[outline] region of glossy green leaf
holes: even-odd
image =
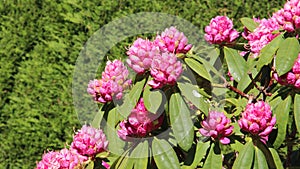
[[[94,169],[94,162],[92,161],[90,161],[85,168],[88,169]]]
[[[280,45],[277,53],[276,58],[275,64],[276,70],[279,76],[280,76],[290,71],[294,64],[294,63],[298,56],[300,47],[299,43],[297,38],[293,37],[294,38],[288,38],[283,41]]]
[[[222,73],[223,74],[220,70],[218,70],[213,66],[219,56],[219,51],[218,51],[214,49],[215,50],[213,50],[207,55],[209,56],[211,60],[210,61],[206,61],[205,59],[198,56],[192,55],[193,58],[201,62],[205,67],[208,72],[210,71],[214,73],[216,75],[220,77],[222,77]]]
[[[270,151],[274,160],[276,167],[276,169],[283,169],[283,166],[280,158],[276,150],[272,148],[269,148]]]
[[[200,141],[197,143],[196,150],[196,151],[193,163],[190,166],[191,169],[193,169],[197,167],[197,166],[200,162],[205,156],[208,148],[209,148],[210,144],[210,142],[206,142],[204,143]]]
[[[207,71],[203,64],[202,64],[195,60],[191,58],[185,58],[184,60],[187,65],[200,76],[210,81],[211,81],[211,77],[209,73]]]
[[[110,167],[110,169],[119,169],[121,165],[127,164],[128,160],[128,156],[130,149],[126,150],[125,152],[121,153],[121,154],[113,163]]]
[[[259,23],[255,22],[253,19],[245,17],[244,17],[240,19],[242,23],[249,31],[253,32],[255,28],[256,29],[258,27]]]
[[[166,169],[170,168],[171,169],[180,169],[180,165],[176,154],[172,147],[170,145],[167,141],[158,139],[156,137],[153,139],[152,146],[152,151],[154,156],[154,160],[156,164],[159,169]]]
[[[234,79],[237,81],[240,81],[243,76],[247,73],[248,67],[246,62],[242,56],[237,52],[239,51],[230,48],[224,47],[224,53],[226,62],[228,66],[229,71]]]
[[[136,160],[127,156],[124,157],[124,158],[119,164],[116,168],[117,169],[132,169],[134,165],[135,161]]]
[[[99,128],[100,126],[101,121],[103,117],[103,113],[105,112],[99,111],[98,111],[95,116],[91,124],[91,126],[95,128]]]
[[[179,88],[182,95],[189,101],[196,106],[196,107],[207,115],[209,110],[209,104],[205,102],[204,96],[199,92],[198,93],[199,89],[198,86],[189,83],[183,82],[178,82],[177,84]]]
[[[294,104],[294,117],[296,125],[298,131],[300,131],[300,95],[298,94],[295,95]]]
[[[276,149],[280,147],[280,146],[283,142],[285,139],[286,135],[286,131],[288,120],[289,113],[291,102],[291,97],[289,96],[286,98],[281,102],[278,105],[273,112],[276,116],[276,121],[278,129],[278,133],[275,141],[274,144],[273,144]]]
[[[255,147],[254,146],[255,150],[255,154],[254,163],[253,169],[267,169],[268,167],[268,166],[265,156],[261,150],[259,148]]]
[[[148,164],[148,159],[149,153],[148,155],[149,147],[148,141],[144,141],[140,143],[135,147],[130,156],[130,158],[135,158],[134,169],[146,169]]]
[[[186,151],[189,150],[192,145],[194,136],[194,128],[192,120],[190,116],[190,112],[187,106],[182,97],[179,93],[175,93],[171,95],[169,106],[169,111],[170,121],[174,135],[179,145],[182,149]]]
[[[153,90],[151,88],[149,85],[146,85],[146,86],[143,93],[143,98],[145,106],[147,110],[153,113],[158,113],[162,112],[166,103],[166,99],[165,95],[162,90],[157,89]]]
[[[127,118],[129,114],[130,114],[132,109],[134,108],[137,103],[139,99],[145,84],[146,80],[147,79],[143,79],[135,84],[132,88],[129,93],[125,95],[125,98],[123,104],[119,106],[117,106],[117,111],[124,117],[122,118]]]
[[[243,149],[240,151],[238,156],[233,165],[233,169],[251,169],[252,163],[253,162],[254,148],[252,141],[249,142],[245,144]]]
[[[279,35],[275,38],[261,50],[259,55],[258,58],[259,58],[257,62],[257,70],[260,70],[263,66],[268,64],[271,63],[272,60],[275,54],[279,47],[279,46],[284,39],[283,39],[282,35]]]
[[[123,148],[125,144],[125,142],[120,139],[117,134],[116,126],[119,121],[118,113],[116,110],[116,108],[115,108],[108,112],[107,123],[105,127],[106,134],[107,138],[109,141],[108,147],[111,152],[113,153],[120,154],[124,152]]]
[[[222,167],[222,155],[220,149],[218,145],[214,145],[216,144],[214,142],[211,146],[209,153],[206,159],[204,164],[203,169],[218,169],[216,168],[221,169]]]

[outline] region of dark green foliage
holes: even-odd
[[[79,128],[80,124],[73,107],[72,92],[72,78],[75,62],[84,44],[93,33],[112,20],[129,14],[141,12],[161,12],[179,16],[191,22],[201,30],[207,25],[212,17],[225,14],[234,19],[236,28],[242,30],[241,24],[236,18],[256,16],[261,17],[266,17],[283,5],[284,1],[279,2],[266,0],[244,2],[239,0],[223,1],[218,0],[178,1],[169,0],[163,1],[140,0],[136,1],[132,0],[113,1],[109,0],[92,0],[88,1],[70,0],[2,0],[0,4],[0,121],[0,168],[33,168],[36,161],[40,160],[44,150],[60,149],[70,142],[73,132],[73,128]],[[116,47],[112,48],[108,54],[109,59],[124,57],[125,47],[132,42],[127,41],[119,42]]]

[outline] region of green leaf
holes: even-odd
[[[162,90],[157,89],[153,90],[150,89],[152,88],[148,85],[146,85],[146,86],[143,93],[143,98],[145,106],[147,110],[153,113],[161,113],[163,110],[164,106],[166,103],[166,99],[165,95]]]
[[[156,164],[159,169],[168,169],[166,168],[175,169],[180,169],[180,165],[178,159],[178,158],[175,152],[168,142],[164,140],[157,139],[155,136],[152,143],[152,151],[154,156],[154,160]]]
[[[182,149],[186,151],[189,150],[192,145],[193,141],[194,135],[193,123],[190,116],[190,112],[187,106],[182,97],[179,93],[175,93],[171,95],[169,106],[169,111],[170,121],[175,138]]]
[[[251,169],[253,159],[254,151],[254,147],[252,141],[249,142],[245,144],[243,149],[240,151],[238,156],[233,165],[233,169],[249,169],[247,168]]]
[[[214,143],[211,146],[208,156],[205,161],[203,168],[204,169],[221,169],[222,167],[222,157],[220,147]]]
[[[143,79],[135,84],[127,95],[125,95],[125,98],[123,104],[119,106],[117,106],[117,111],[124,117],[122,118],[127,118],[131,112],[131,111],[136,105],[139,99],[145,84],[146,80],[147,79]]]
[[[258,27],[259,23],[255,22],[253,19],[245,17],[244,17],[240,19],[242,23],[249,31],[253,32],[255,28],[256,29]]]
[[[134,169],[146,169],[148,164],[148,152],[149,146],[148,141],[144,141],[140,143],[134,148],[133,152],[132,150],[132,155],[131,153],[130,158],[135,158],[135,160]]]
[[[254,163],[253,169],[267,169],[268,167],[268,166],[265,156],[261,150],[259,148],[255,147],[254,146],[255,150],[255,154]]]
[[[130,149],[126,150],[125,152],[121,153],[121,154],[113,163],[110,168],[113,169],[119,169],[121,165],[124,165],[124,162],[126,164],[128,160],[128,156]]]
[[[108,113],[107,121],[107,125],[105,125],[105,129],[107,138],[109,141],[108,147],[110,151],[111,152],[116,154],[120,154],[124,152],[123,148],[125,144],[125,142],[120,139],[117,134],[116,126],[119,121],[118,113],[117,115],[116,107],[109,112]]]
[[[278,104],[279,105],[275,108],[274,113],[276,116],[276,121],[278,129],[278,133],[275,141],[274,144],[273,144],[276,149],[280,147],[280,146],[283,142],[285,140],[286,134],[286,129],[288,121],[289,112],[291,103],[291,98],[289,95],[287,98]]]
[[[98,111],[95,116],[91,124],[91,126],[95,128],[99,128],[100,126],[101,121],[103,117],[103,113],[105,112],[99,111]]]
[[[105,151],[100,153],[99,153],[95,156],[98,158],[107,158],[109,156],[109,152]]]
[[[280,158],[276,150],[272,148],[269,148],[270,151],[274,160],[276,167],[276,169],[283,169],[283,166]]]
[[[275,38],[261,50],[259,55],[258,58],[259,58],[256,65],[257,65],[257,70],[260,70],[263,66],[268,64],[271,63],[272,60],[281,43],[284,40],[282,35],[279,35]]]
[[[228,66],[228,68],[231,74],[236,81],[240,81],[243,76],[247,73],[248,67],[246,62],[242,56],[237,52],[239,51],[230,48],[224,47],[224,53],[226,62]]]
[[[185,58],[184,60],[188,66],[200,76],[210,81],[211,81],[211,77],[209,73],[207,71],[203,64],[202,64],[195,60],[191,58]]]
[[[190,167],[191,168],[193,169],[197,167],[197,166],[205,156],[208,148],[209,148],[210,144],[210,142],[206,142],[204,143],[200,141],[197,143],[196,152],[194,158],[194,160]]]
[[[179,88],[182,95],[189,101],[196,106],[196,107],[207,115],[209,110],[209,104],[205,102],[205,100],[203,96],[199,91],[198,93],[199,89],[198,86],[189,83],[181,82],[177,82],[178,88]]]
[[[88,169],[94,169],[94,162],[92,161],[90,161],[85,168]]]
[[[280,45],[277,53],[276,58],[275,64],[276,70],[279,76],[283,75],[292,69],[293,66],[296,59],[297,59],[299,52],[300,46],[298,41],[297,38],[293,37],[294,38],[288,38],[283,41]]]
[[[296,125],[298,131],[300,131],[300,95],[298,94],[295,95],[294,108],[294,117]]]
[[[198,56],[192,55],[191,56],[195,59],[201,62],[205,67],[208,71],[211,71],[216,75],[220,77],[223,77],[222,72],[221,70],[221,72],[218,70],[213,66],[219,56],[219,51],[218,51],[214,49],[215,50],[213,50],[207,55],[209,56],[211,60],[209,62],[205,60],[205,59]]]

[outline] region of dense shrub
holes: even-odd
[[[283,2],[265,0],[259,1],[244,2],[236,0],[226,1],[215,0],[211,1],[202,0],[194,1],[142,1],[115,1],[105,0],[101,1],[97,0],[88,1],[72,0],[55,1],[49,0],[15,0],[11,1],[3,0],[0,5],[0,92],[0,148],[0,168],[33,168],[35,161],[40,159],[45,149],[57,149],[66,143],[70,143],[72,127],[77,129],[80,125],[73,107],[71,93],[72,73],[75,62],[83,45],[91,35],[101,27],[115,18],[121,17],[129,14],[144,11],[162,12],[177,15],[192,22],[202,30],[212,17],[225,14],[234,19],[249,16],[265,17],[280,7]],[[120,43],[107,54],[110,59],[122,57],[127,43],[125,41]]]

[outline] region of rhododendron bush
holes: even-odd
[[[159,33],[151,39],[138,38],[127,48],[126,59],[108,61],[100,79],[91,79],[87,87],[87,92],[94,101],[98,103],[100,110],[91,124],[86,124],[74,134],[73,141],[61,151],[46,151],[41,161],[37,163],[37,168],[69,168],[134,168],[138,169],[147,168],[182,168],[186,169],[201,168],[281,168],[295,166],[299,149],[300,113],[300,47],[299,43],[300,23],[300,0],[292,0],[285,3],[283,8],[273,14],[268,18],[240,18],[244,26],[243,31],[235,30],[233,21],[226,16],[216,16],[205,28],[204,38],[211,47],[203,48],[189,43],[187,36],[174,25]],[[218,61],[223,63],[218,67]],[[135,73],[130,77],[130,71]]]

